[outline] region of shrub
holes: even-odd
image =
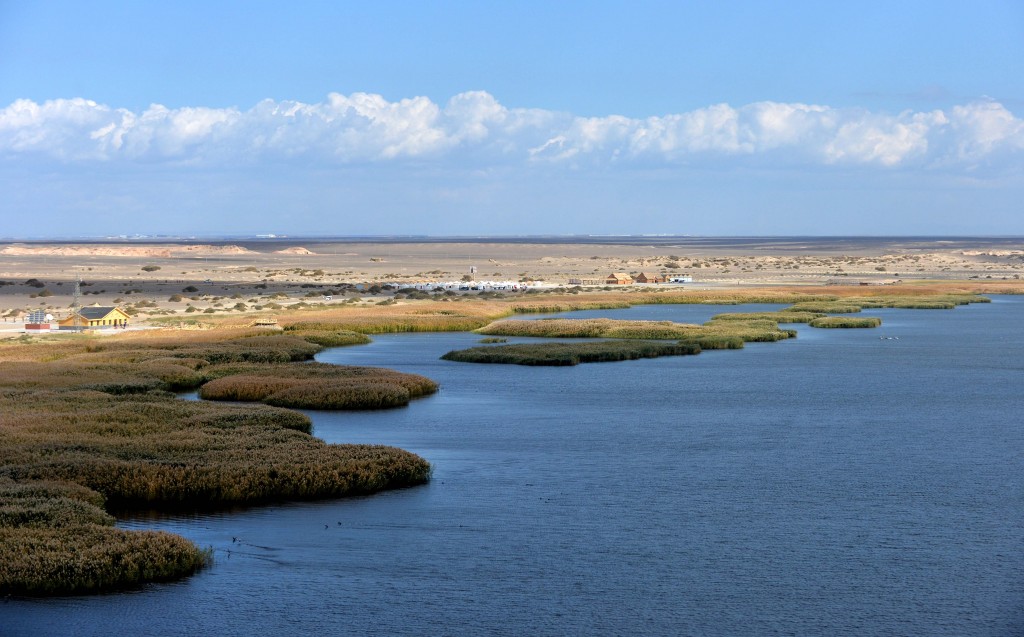
[[[160,270],[161,268],[160,266],[152,265],[146,265],[141,268],[142,271],[148,272],[152,272]]]

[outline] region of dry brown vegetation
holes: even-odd
[[[60,336],[46,342],[10,342],[0,347],[0,492],[0,593],[39,594],[90,592],[186,575],[207,564],[210,555],[181,538],[166,534],[118,531],[104,508],[221,506],[363,494],[421,483],[428,479],[430,467],[422,458],[398,449],[377,446],[330,445],[309,435],[310,419],[296,411],[265,405],[233,405],[183,400],[168,392],[211,383],[266,386],[290,384],[291,390],[266,401],[308,407],[353,408],[392,406],[437,389],[429,379],[386,370],[291,363],[308,360],[321,348],[300,335],[239,329],[184,333],[126,334],[118,337]]]
[[[512,364],[530,366],[573,366],[583,363],[618,361],[669,356],[696,355],[700,353],[700,347],[692,344],[653,342],[649,341],[618,341],[557,342],[501,345],[488,347],[476,347],[448,352],[441,358],[449,361],[497,364]]]
[[[716,317],[702,325],[676,323],[668,321],[646,321],[603,319],[569,319],[505,320],[496,322],[477,331],[482,334],[501,336],[525,336],[559,338],[602,338],[668,340],[677,340],[681,343],[698,345],[706,349],[732,349],[741,348],[744,342],[769,342],[794,337],[796,332],[779,328],[778,318],[726,319]]]
[[[227,375],[204,384],[199,392],[202,398],[214,400],[255,401],[283,407],[315,409],[371,409],[404,406],[412,399],[437,391],[437,384],[422,376],[397,372],[389,369],[329,365],[312,363],[299,366],[272,366],[245,373]]]
[[[816,318],[808,324],[812,327],[819,328],[874,328],[880,326],[882,323],[881,319],[874,317],[830,317]]]

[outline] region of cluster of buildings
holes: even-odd
[[[57,320],[54,326],[54,316],[42,310],[31,312],[25,323],[25,330],[47,331],[53,329],[79,331],[83,330],[127,328],[131,317],[117,306],[101,306],[97,304],[73,309],[68,316]],[[538,281],[525,282],[517,281],[438,281],[401,284],[422,291],[459,291],[467,292],[496,291],[525,291],[533,289],[550,289],[558,287],[554,284]],[[645,284],[673,284],[692,283],[692,277],[686,275],[668,276],[651,272],[641,272],[634,277],[627,273],[613,272],[604,279],[569,279],[569,285],[622,285]]]
[[[131,317],[118,307],[93,305],[88,307],[76,308],[66,317],[56,321],[57,328],[61,330],[78,330],[112,328],[126,328]],[[26,330],[46,331],[52,329],[54,317],[44,311],[36,311],[29,314],[25,326]]]
[[[423,291],[524,291],[532,289],[548,289],[557,287],[556,285],[539,281],[524,282],[507,280],[508,281],[447,281],[421,282],[406,284],[399,284],[399,287],[408,287]]]
[[[678,275],[668,276],[652,272],[641,272],[634,277],[627,273],[617,272],[613,272],[607,276],[604,280],[594,279],[570,279],[569,283],[572,285],[622,285],[645,284],[678,284],[691,283],[693,280],[691,276],[685,275]]]

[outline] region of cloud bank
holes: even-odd
[[[691,111],[639,119],[620,116],[586,117],[540,109],[508,108],[484,91],[459,93],[442,106],[423,96],[391,102],[375,94],[330,95],[321,103],[264,100],[250,109],[193,107],[171,109],[156,103],[140,113],[80,98],[37,102],[21,98],[0,111],[0,159],[12,160],[33,157],[71,163],[120,162],[187,164],[210,166],[300,161],[341,165],[416,162],[479,166],[502,164],[587,166],[602,165],[681,166],[707,162],[801,167],[866,166],[887,170],[1003,171],[1019,165],[1024,152],[1024,122],[997,101],[983,99],[944,110],[892,114],[797,103],[760,102],[737,107],[722,103]]]

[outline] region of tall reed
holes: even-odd
[[[361,495],[423,483],[430,478],[430,464],[413,454],[386,446],[330,445],[309,435],[310,419],[299,412],[266,405],[232,405],[181,400],[168,392],[215,382],[242,385],[247,376],[262,391],[277,386],[278,395],[265,400],[286,406],[343,407],[389,407],[436,390],[436,384],[426,378],[387,370],[306,363],[321,347],[319,334],[275,334],[243,329],[94,338],[87,335],[61,336],[48,343],[0,343],[0,482],[0,593],[41,594],[94,592],[187,575],[209,563],[209,553],[174,535],[116,530],[104,504],[120,508],[219,507],[275,501]],[[351,337],[331,331],[330,342]]]
[[[523,365],[532,366],[572,366],[582,363],[617,361],[666,356],[695,355],[701,351],[698,346],[691,344],[665,343],[634,340],[630,341],[593,341],[569,343],[559,342],[502,345],[451,351],[441,357],[445,360],[462,362]]]

